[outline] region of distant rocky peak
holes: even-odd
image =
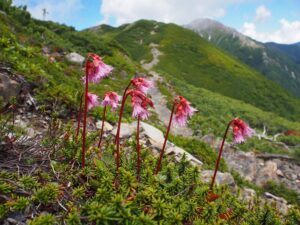
[[[204,38],[215,43],[215,44],[219,45],[220,43],[225,37],[233,39],[238,38],[242,46],[245,46],[253,48],[261,48],[264,46],[258,42],[255,41],[249,37],[244,35],[233,28],[226,26],[219,22],[211,19],[205,18],[201,18],[203,19],[198,19],[193,21],[185,26],[185,27],[194,31]]]

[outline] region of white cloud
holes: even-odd
[[[271,17],[271,12],[263,5],[261,5],[256,8],[256,12],[255,21],[260,22],[264,21],[269,18]]]
[[[102,23],[109,23],[114,20],[116,26],[118,25],[135,21],[141,19],[151,19],[164,22],[173,22],[179,24],[186,24],[197,18],[209,17],[212,18],[219,18],[225,15],[227,6],[231,4],[245,1],[247,0],[102,0],[102,4],[99,12],[104,16]]]
[[[241,30],[242,33],[255,39],[262,42],[268,42],[272,41],[273,42],[289,44],[293,43],[298,42],[300,41],[300,21],[289,21],[286,19],[282,19],[279,21],[280,25],[279,29],[276,30],[272,32],[262,32],[258,31],[256,25],[253,23],[245,22]]]
[[[43,11],[44,7],[46,9],[48,13],[46,17],[47,20],[51,20],[62,23],[71,18],[75,16],[75,12],[79,11],[83,6],[81,0],[59,0],[61,1],[53,0],[13,0],[14,5],[27,5],[28,10],[34,18],[41,19],[43,19]]]

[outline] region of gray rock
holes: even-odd
[[[193,165],[199,167],[200,167],[204,164],[202,162],[189,153],[187,152],[183,149],[179,147],[175,146],[174,146],[166,149],[166,154],[171,155],[175,155],[175,159],[178,161],[180,161],[183,156],[184,155],[185,155],[187,160]]]
[[[265,166],[259,171],[260,175],[257,177],[256,178],[256,184],[260,185],[261,186],[265,185],[269,180],[277,180],[277,164],[275,162],[271,161],[267,161],[265,164]]]
[[[297,178],[297,174],[295,174],[295,171],[288,170],[290,171],[286,171],[284,174],[284,176],[290,180],[296,180]]]
[[[279,169],[277,169],[276,174],[280,177],[284,177],[284,176],[283,172]]]
[[[163,132],[153,126],[150,125],[146,123],[142,122],[141,125],[142,131],[143,129],[143,134],[147,137],[148,137],[151,144],[158,148],[162,148],[164,141],[164,137]]]
[[[243,188],[242,190],[241,188],[240,197],[239,195],[240,200],[241,200],[246,203],[248,204],[252,204],[253,201],[256,195],[256,191],[252,189],[248,188]]]
[[[1,74],[0,72],[0,96],[3,97],[4,102],[7,104],[12,97],[17,97],[20,92],[21,88],[21,85],[17,82],[16,81],[11,79],[10,77],[5,74]]]
[[[212,147],[215,146],[216,142],[216,136],[215,138],[214,134],[208,134],[204,136],[201,138],[202,141],[206,143]]]
[[[80,64],[80,65],[84,62],[85,58],[79,54],[75,52],[71,52],[73,53],[70,53],[65,56],[68,61],[75,63]]]
[[[229,173],[226,172],[224,173],[218,171],[216,177],[215,184],[218,185],[227,185],[233,188],[237,187],[236,186],[233,176]],[[205,170],[201,172],[201,178],[202,178],[204,182],[211,182],[212,177],[214,172],[213,170]]]
[[[104,125],[103,129],[106,133],[107,130],[108,132],[112,130],[113,130],[113,126],[109,123],[105,121],[104,120]],[[101,129],[102,125],[102,121],[97,121],[96,123],[96,127],[97,129]]]
[[[120,136],[120,138],[127,138],[132,136],[135,131],[136,127],[136,123],[135,122],[130,124],[126,123],[121,123]],[[115,136],[117,132],[117,126],[112,130],[112,134]]]
[[[283,214],[287,214],[289,206],[288,208],[288,206],[287,202],[284,198],[278,197],[270,193],[266,192],[265,191],[265,195],[264,195],[266,199],[266,202],[271,205],[275,206],[277,210]]]

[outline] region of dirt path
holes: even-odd
[[[159,64],[159,59],[158,57],[163,54],[157,49],[158,45],[154,44],[150,44],[150,47],[152,47],[151,52],[153,56],[153,60],[151,62],[147,63],[143,63],[141,62],[144,69],[148,70],[150,75],[152,75],[151,79],[154,84],[154,88],[153,88],[148,92],[151,96],[155,106],[155,110],[157,114],[160,121],[166,126],[168,126],[170,114],[171,114],[171,112],[168,108],[167,109],[165,96],[163,96],[157,86],[157,81],[161,81],[164,79],[158,73],[150,69],[152,69],[158,62]],[[173,126],[171,132],[176,135],[180,135],[188,137],[191,137],[193,133],[191,129],[187,127],[181,127]]]

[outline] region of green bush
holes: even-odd
[[[46,213],[47,214],[42,214],[34,219],[30,221],[28,221],[28,225],[53,225],[57,224],[56,221],[55,217],[53,215]]]

